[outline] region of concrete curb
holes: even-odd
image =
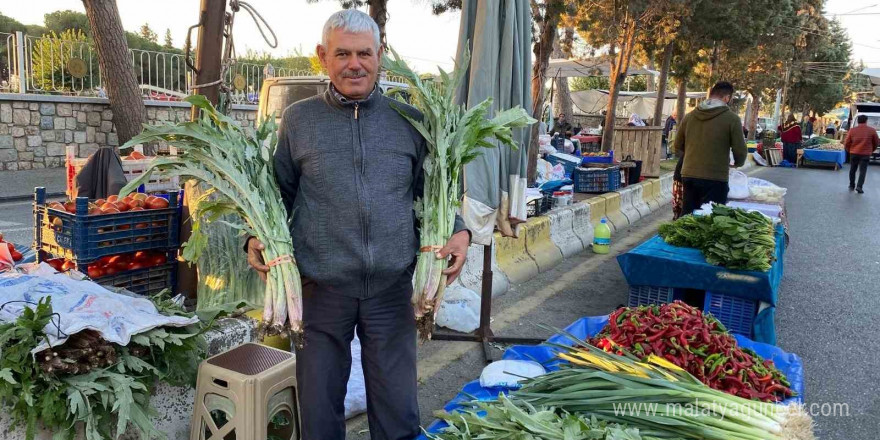
[[[551,238],[551,221],[548,216],[532,217],[524,227],[524,232],[527,252],[537,264],[539,272],[545,272],[561,262],[563,258],[563,254]]]
[[[594,237],[594,230],[591,212],[592,206],[587,203],[580,203],[572,205],[572,209],[573,214],[572,225],[573,231],[580,239],[583,244],[583,249],[586,250],[591,249],[592,244]]]
[[[478,294],[482,289],[483,260],[485,246],[474,244],[469,247],[467,260],[458,279],[452,284],[457,284]],[[493,246],[492,265],[492,297],[508,292],[510,284],[506,275],[498,266],[496,254],[496,246]]]
[[[622,211],[622,199],[620,193],[613,192],[599,196],[605,199],[605,217],[610,224],[613,233],[626,228],[631,224]]]
[[[648,206],[651,212],[655,212],[660,209],[661,205],[659,199],[659,189],[660,181],[652,179],[651,180],[645,180],[646,186],[643,193],[643,200]]]
[[[590,223],[594,228],[600,224],[601,219],[605,217],[606,213],[606,207],[607,203],[604,197],[597,197],[589,199],[585,202],[589,206],[590,216]]]
[[[642,214],[635,206],[634,199],[636,192],[636,186],[635,185],[620,189],[617,191],[620,200],[619,205],[619,210],[626,218],[628,224],[633,224],[642,218]]]
[[[650,192],[650,181],[644,181],[637,185],[634,185],[634,188],[632,200],[634,208],[640,213],[641,217],[646,217],[650,215],[652,211],[646,201],[650,197],[650,193],[646,198],[645,191],[647,186],[649,194]]]
[[[527,251],[526,246],[526,235],[525,230],[526,224],[519,224],[516,231],[518,237],[502,237],[499,233],[495,233],[495,241],[496,255],[499,267],[511,282],[519,284],[527,281],[536,276],[539,272],[539,267],[537,263]]]
[[[570,257],[584,250],[589,244],[585,242],[574,230],[574,222],[576,218],[574,206],[589,206],[583,203],[579,203],[571,207],[568,207],[552,211],[548,215],[550,222],[550,237],[552,241],[561,252],[564,258]],[[590,225],[588,212],[586,218],[586,224]]]

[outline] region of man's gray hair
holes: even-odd
[[[329,36],[332,31],[336,29],[341,29],[346,32],[353,33],[357,33],[368,32],[372,33],[376,48],[377,50],[380,45],[380,32],[378,26],[372,18],[367,13],[352,9],[339,11],[330,16],[324,25],[322,39],[322,45],[327,49]]]

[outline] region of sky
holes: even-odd
[[[418,71],[436,71],[436,65],[451,70],[457,44],[460,14],[456,12],[449,12],[440,16],[433,16],[428,0],[394,0],[389,3],[389,19],[386,29],[389,45],[399,53]],[[323,24],[329,16],[340,8],[338,0],[328,0],[310,5],[304,0],[247,0],[267,21],[278,37],[278,47],[272,50],[265,42],[249,14],[243,10],[236,15],[233,32],[237,54],[244,54],[247,49],[271,52],[278,55],[286,55],[296,51],[310,55],[320,41]],[[146,22],[159,35],[160,45],[166,29],[170,29],[175,47],[183,47],[187,29],[198,22],[200,0],[117,0],[124,29],[135,32]],[[25,24],[44,24],[43,14],[59,10],[73,10],[85,13],[82,0],[40,0],[22,1],[4,0],[0,12]]]
[[[429,0],[394,0],[388,3],[390,17],[387,25],[388,43],[421,72],[434,71],[438,65],[446,69],[452,68],[458,37],[460,15],[456,11],[435,17],[430,11]],[[237,53],[244,54],[247,49],[270,51],[278,55],[286,55],[296,51],[311,55],[320,39],[323,24],[327,17],[340,8],[338,0],[328,0],[315,4],[307,4],[305,0],[248,0],[267,20],[278,36],[279,46],[272,50],[264,41],[250,16],[242,10],[236,17],[234,33]],[[133,32],[146,22],[162,38],[167,27],[171,31],[175,46],[182,47],[188,27],[197,22],[200,0],[117,0],[124,28]],[[863,60],[870,67],[880,67],[880,33],[875,32],[880,17],[880,0],[827,0],[825,13],[831,17],[836,15],[847,30],[853,42],[853,60]],[[13,1],[4,1],[2,13],[26,24],[43,24],[43,14],[57,10],[69,9],[84,12],[82,0],[57,0]]]

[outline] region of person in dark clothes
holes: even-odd
[[[801,128],[797,123],[796,118],[791,113],[783,126],[778,127],[778,129],[781,134],[781,139],[783,143],[783,158],[794,165],[797,161],[797,150],[801,148],[802,140]]]
[[[553,131],[557,131],[565,138],[569,138],[572,134],[572,126],[570,122],[566,119],[566,115],[564,113],[560,113],[558,117],[555,120]]]
[[[664,156],[665,158],[669,157],[668,138],[670,133],[677,123],[676,119],[674,114],[671,114],[666,120],[662,134],[662,144]]]
[[[858,125],[849,131],[845,140],[844,145],[846,151],[849,155],[851,165],[849,175],[849,187],[850,191],[855,190],[860,194],[864,193],[863,188],[866,176],[867,168],[872,154],[880,144],[880,139],[877,132],[874,128],[867,125],[867,116],[860,114],[857,118]],[[857,184],[855,179],[857,168],[859,172],[859,176]]]
[[[682,215],[690,214],[704,204],[710,202],[726,204],[728,194],[729,156],[732,151],[736,168],[742,166],[746,160],[747,148],[742,132],[742,124],[740,119],[728,106],[735,90],[730,83],[721,81],[715,84],[710,92],[710,97],[682,120],[673,144],[683,162],[681,173],[683,186],[683,200]]]
[[[419,248],[413,202],[422,197],[424,182],[423,164],[427,154],[426,140],[396,109],[404,109],[410,118],[422,118],[416,109],[384,96],[377,83],[382,50],[378,26],[367,14],[353,9],[334,13],[326,22],[317,54],[331,81],[326,93],[296,102],[283,111],[274,161],[277,181],[288,213],[292,215],[291,230],[297,265],[301,273],[305,346],[296,350],[296,371],[302,440],[343,440],[345,436],[344,402],[352,359],[349,347],[356,331],[361,343],[370,435],[373,440],[412,440],[420,434],[420,418],[417,397],[417,341],[414,311],[411,303],[413,273]],[[452,257],[446,273],[449,283],[457,277],[466,259],[470,236],[459,217],[455,219],[454,233],[443,248],[435,252],[438,258]],[[263,274],[270,270],[262,259],[263,244],[251,237],[247,242],[248,263]]]

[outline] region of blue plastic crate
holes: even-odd
[[[160,265],[143,269],[131,271],[127,271],[112,275],[99,278],[93,281],[101,285],[111,287],[124,288],[134,293],[149,296],[157,294],[168,288],[171,294],[173,294],[176,286],[177,270],[177,264],[176,260],[170,259],[167,263]]]
[[[705,295],[704,309],[704,313],[710,313],[716,318],[731,332],[743,335],[747,337],[751,337],[753,330],[753,326],[758,307],[758,302],[754,300],[739,298],[734,296],[715,293],[707,291]]]
[[[636,307],[644,305],[665,304],[672,302],[674,298],[674,289],[670,287],[644,286],[630,286],[628,307]]]
[[[591,163],[614,163],[614,154],[613,150],[608,152],[610,154],[604,157],[598,156],[584,156],[582,159],[582,164],[587,165]]]
[[[620,186],[620,169],[616,166],[605,168],[576,168],[572,174],[574,192],[581,193],[602,193],[617,190]]]
[[[104,256],[120,254],[144,250],[170,249],[179,247],[179,226],[180,212],[178,204],[181,199],[178,192],[170,192],[168,196],[170,204],[169,208],[99,215],[87,215],[88,207],[88,199],[84,197],[76,198],[76,214],[48,208],[45,204],[45,188],[36,188],[35,193],[34,216],[34,230],[35,249],[82,264],[86,264]]]

